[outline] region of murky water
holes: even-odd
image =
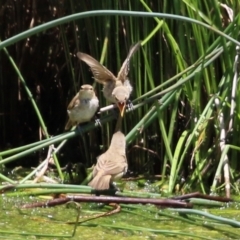
[[[211,222],[211,226],[213,226],[217,229],[207,227],[209,220],[202,217],[195,217],[194,221],[205,223],[207,226],[198,226],[169,217],[157,214],[166,211],[158,209],[154,206],[146,205],[137,205],[138,209],[132,209],[130,205],[123,205],[120,213],[91,220],[78,225],[76,231],[75,236],[71,237],[75,225],[68,223],[76,221],[77,211],[74,207],[67,207],[65,205],[48,208],[20,209],[20,206],[30,201],[44,201],[37,198],[31,198],[5,197],[3,194],[0,201],[1,206],[0,217],[0,239],[93,239],[124,239],[128,240],[137,239],[216,239],[240,239],[240,229],[229,226]],[[81,204],[81,214],[80,221],[84,221],[99,213],[109,211],[109,208],[100,207],[95,204]],[[216,215],[233,219],[240,220],[240,212],[235,205],[231,207],[221,208],[213,208],[205,210]],[[6,231],[17,232],[13,235],[2,232]],[[190,234],[190,236],[181,235],[180,232]],[[176,213],[172,213],[172,216],[181,216]],[[53,236],[40,236],[41,234],[51,235]],[[169,231],[164,233],[164,230]],[[163,232],[156,232],[158,230]],[[239,235],[232,235],[230,233]]]

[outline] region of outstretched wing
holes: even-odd
[[[116,77],[105,67],[102,65],[95,59],[89,55],[81,52],[78,52],[77,55],[78,58],[86,63],[90,67],[96,81],[102,84],[106,84],[109,81],[116,81]]]
[[[141,42],[140,41],[134,45],[132,45],[129,51],[128,55],[126,59],[122,65],[122,66],[118,74],[117,79],[123,82],[125,81],[129,72],[129,66],[130,60],[133,54],[138,50],[141,45]]]

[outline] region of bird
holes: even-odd
[[[69,117],[68,121],[65,126],[65,130],[69,129],[73,126],[78,125],[78,124],[90,121],[95,114],[99,106],[99,101],[94,91],[92,86],[88,84],[83,84],[85,85],[82,85],[79,91],[73,99],[72,99],[67,108],[67,112]]]
[[[121,116],[119,116],[115,131],[112,137],[110,145],[107,151],[100,155],[97,160],[97,164],[94,166],[93,173],[93,179],[88,185],[97,190],[104,190],[109,189],[111,183],[115,180],[119,179],[127,172],[128,166],[126,155],[126,140],[124,135],[121,130]]]
[[[128,78],[129,68],[129,63],[132,56],[139,48],[141,46],[141,42],[138,42],[130,48],[129,52],[118,73],[117,77],[110,71],[95,59],[89,55],[81,52],[77,52],[77,57],[81,60],[85,62],[90,68],[93,74],[95,80],[99,83],[104,85],[103,89],[103,93],[106,99],[112,103],[116,103],[120,111],[120,115],[123,117],[127,102],[133,89]]]

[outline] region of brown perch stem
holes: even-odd
[[[183,208],[192,208],[192,204],[190,203],[184,202],[177,200],[167,199],[163,199],[141,198],[130,198],[116,197],[94,196],[79,196],[69,195],[65,197],[67,198],[61,198],[50,200],[45,202],[41,202],[29,204],[25,204],[21,207],[23,208],[27,208],[46,207],[50,207],[66,203],[70,201],[81,202],[86,202],[107,203],[113,203],[138,204],[151,204],[155,205],[159,207]]]
[[[195,193],[191,193],[179,196],[173,197],[170,199],[179,200],[185,200],[191,198],[200,198],[209,200],[213,200],[221,202],[233,202],[233,199],[225,197],[218,196],[214,196],[202,194],[199,192],[193,192]]]

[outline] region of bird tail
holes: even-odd
[[[100,174],[97,174],[93,179],[88,185],[97,190],[104,190],[109,189],[111,177],[111,175],[104,175],[104,176]]]

